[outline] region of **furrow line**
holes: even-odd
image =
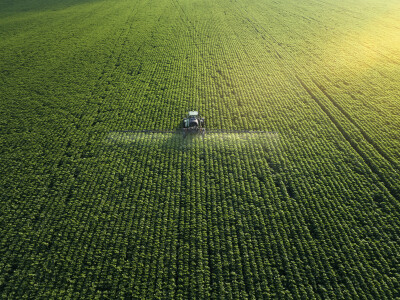
[[[386,179],[377,169],[365,153],[363,152],[346,131],[329,111],[322,102],[318,99],[307,85],[296,75],[294,75],[304,89],[315,102],[328,117],[345,139],[362,159],[369,168],[372,174],[376,175],[384,185],[392,198],[398,199],[398,191],[390,187],[390,184],[388,184]]]
[[[400,166],[379,146],[354,120],[326,91],[324,87],[320,84],[313,78],[310,75],[310,78],[313,82],[319,89],[330,101],[349,121],[352,124],[356,127],[367,142],[387,161],[394,171],[400,171]],[[268,32],[264,27],[258,24],[258,25],[264,32],[267,35],[273,40],[278,49],[282,50],[288,56],[293,59],[293,62],[296,62],[296,60],[289,51],[282,47],[281,47],[279,42],[270,34]],[[258,34],[259,32],[255,24],[256,20],[253,16],[253,20],[248,19]],[[394,64],[399,64],[395,61],[391,60],[389,61]],[[387,59],[389,59],[388,57],[379,53]],[[284,63],[282,63],[282,67],[286,67]],[[302,66],[298,66],[299,69],[302,69]],[[300,80],[296,74],[296,78],[300,81]],[[321,102],[317,103],[321,106]]]
[[[376,142],[371,139],[368,135],[354,120],[326,91],[326,89],[313,78],[310,78],[313,82],[318,88],[326,97],[349,121],[351,123],[359,130],[361,134],[368,143],[385,159],[389,162],[391,166],[397,169],[399,169],[399,167],[380,147]]]

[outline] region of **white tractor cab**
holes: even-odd
[[[184,134],[189,133],[200,133],[204,134],[205,132],[205,127],[204,129],[205,124],[205,120],[199,115],[198,111],[189,111],[187,116],[183,120],[183,128]]]

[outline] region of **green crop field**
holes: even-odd
[[[400,2],[396,0],[0,0],[0,296],[6,299],[400,299]],[[189,110],[198,110],[206,120],[207,135],[183,137],[180,133],[181,120]]]

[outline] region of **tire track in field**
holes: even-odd
[[[311,90],[298,75],[294,75],[303,88],[321,109],[328,117],[332,123],[338,130],[345,139],[362,159],[369,168],[372,174],[375,174],[385,186],[387,190],[393,198],[398,199],[399,193],[397,190],[391,187],[390,183],[388,184],[386,177],[383,175],[381,173],[371,160],[359,147],[357,143],[353,140],[349,134],[335,118],[327,108],[314,94]]]
[[[348,121],[356,127],[367,142],[384,158],[388,161],[393,168],[399,169],[399,167],[396,162],[391,159],[381,148],[375,141],[371,139],[371,138],[354,120],[333,98],[333,97],[328,94],[324,86],[319,83],[313,78],[310,78],[313,82],[318,88],[335,107],[345,116]]]
[[[296,78],[311,97],[328,117],[336,128],[355,151],[362,159],[371,171],[371,173],[376,175],[384,185],[386,189],[393,198],[399,194],[397,190],[391,187],[392,185],[388,182],[386,178],[373,163],[369,157],[365,154],[342,126],[333,116],[325,106],[311,91],[299,77],[297,70],[302,70],[303,68],[297,62],[295,57],[286,49],[282,47],[279,41],[262,26],[258,23],[254,17],[247,17],[242,15],[243,18],[248,21],[252,28],[265,40],[264,34],[273,41],[273,45],[267,45],[272,46],[275,52],[279,52],[278,49],[286,55],[278,55],[279,59],[278,61],[282,67],[287,73],[292,74],[294,73]],[[288,65],[281,60],[285,58],[289,58],[295,67],[296,68],[288,70]],[[282,186],[276,185],[277,188],[281,190],[285,189],[287,190],[286,186],[282,181]],[[371,138],[368,139],[363,135],[367,142],[371,141],[373,142]],[[347,112],[339,110],[343,114]],[[359,126],[355,127],[361,131]],[[305,76],[310,77],[307,73]],[[351,124],[355,125],[352,121]]]
[[[297,70],[304,70],[289,51],[282,47],[278,40],[263,27],[257,21],[254,16],[252,18],[246,17],[253,28],[259,35],[265,34],[272,40],[276,47],[278,49],[284,53],[286,57],[290,58],[295,68],[288,70],[289,74],[295,74],[294,76],[297,80],[310,96],[328,117],[334,125],[341,133],[346,140],[367,165],[373,174],[375,174],[384,184],[386,188],[393,197],[399,196],[399,191],[391,187],[392,186],[376,165],[372,162],[371,158],[364,152],[349,134],[330,112],[326,106],[314,95],[311,90],[298,75]],[[305,76],[311,79],[313,82],[324,95],[338,110],[361,135],[368,144],[393,168],[398,169],[398,166],[367,134],[351,117],[343,108],[336,103],[330,95],[326,93],[321,85],[318,84],[312,76],[306,73]],[[288,66],[283,61],[279,60],[283,69],[287,70]],[[261,30],[257,29],[257,26],[262,29]]]
[[[349,134],[344,128],[333,116],[325,105],[314,95],[309,93],[311,97],[329,118],[333,124],[339,131],[354,150],[362,159],[370,170],[372,175],[383,184],[387,192],[394,198],[399,195],[399,190],[393,182],[385,173],[381,171],[382,168],[378,166],[373,162],[372,158],[363,151],[358,143]],[[288,66],[283,61],[278,60],[284,70],[288,73],[295,76],[299,82],[298,71],[304,69],[297,63],[295,58],[287,49],[283,48],[277,39],[271,34],[253,18],[241,15],[241,17],[248,21],[253,29],[263,38],[263,33],[273,41],[273,45],[275,52],[278,49],[285,53],[284,57],[289,58],[295,67],[296,68],[288,70]],[[370,144],[372,149],[375,149],[377,153],[393,167],[397,166],[393,161],[367,134],[360,126],[355,123],[344,109],[340,109],[337,107],[339,111],[342,114],[349,120],[350,126],[354,126],[357,131],[360,132],[365,141]],[[304,74],[305,78],[309,78],[314,81],[310,74]],[[331,99],[324,94],[332,103],[332,105],[336,106]],[[307,87],[306,91],[312,93],[310,89]],[[305,84],[302,82],[303,89]],[[279,57],[283,57],[281,54]]]

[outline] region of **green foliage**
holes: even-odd
[[[399,72],[398,7],[395,1],[308,1],[194,0],[10,1],[0,0],[0,166],[0,294],[5,299],[77,299],[144,299],[151,298],[184,299],[353,298],[392,299],[400,296],[399,250],[400,206]],[[199,110],[206,118],[207,129],[263,131],[268,133],[210,133],[204,137],[183,137],[172,133],[135,133],[128,130],[175,130],[189,109]]]

